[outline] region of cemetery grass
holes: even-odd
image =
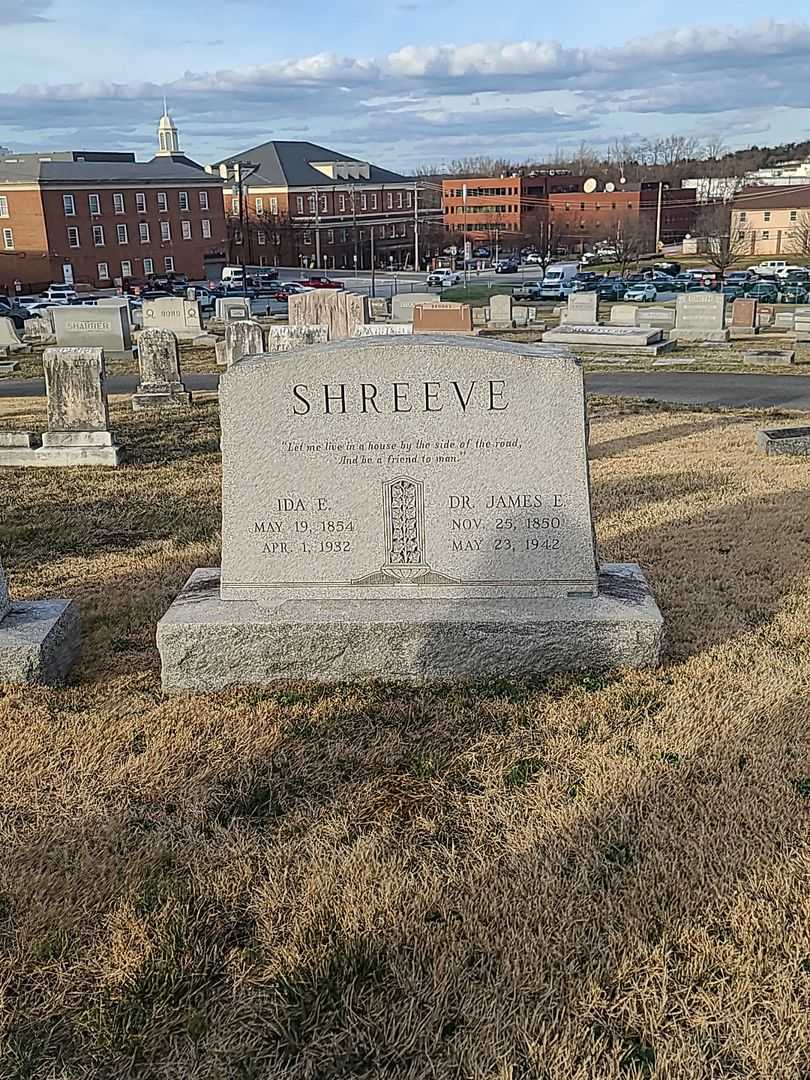
[[[72,596],[81,607],[85,644],[72,681],[65,689],[1,687],[0,1076],[17,1078],[242,1078],[449,1080],[804,1080],[810,1068],[810,918],[806,840],[810,806],[810,459],[765,458],[752,448],[757,428],[810,417],[592,402],[592,480],[602,557],[642,563],[667,620],[666,660],[660,670],[445,687],[279,685],[270,689],[162,699],[153,628],[193,568],[219,564],[219,464],[216,404],[209,400],[182,417],[133,417],[126,399],[112,400],[112,427],[134,451],[134,464],[120,470],[0,470],[3,558],[16,598]],[[0,404],[2,426],[41,429],[45,402],[10,401]]]
[[[214,347],[195,347],[181,342],[180,347],[180,357],[181,373],[211,373],[221,371],[216,362]],[[19,362],[19,370],[9,375],[9,379],[30,378],[44,378],[42,356],[44,348],[40,346],[34,346],[27,350],[15,354],[10,358]],[[107,359],[105,363],[107,374],[111,376],[118,375],[138,375],[138,359],[128,361]]]

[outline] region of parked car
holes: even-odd
[[[806,304],[810,295],[808,288],[799,283],[789,283],[782,285],[779,289],[779,300],[782,303],[795,304]]]
[[[777,277],[784,279],[790,275],[796,273],[803,273],[806,268],[801,266],[789,264],[777,270]]]
[[[527,300],[536,300],[541,298],[542,284],[542,280],[528,280],[523,282],[519,285],[513,286],[511,294],[514,299]]]
[[[761,282],[746,289],[745,294],[746,298],[753,298],[762,302],[773,303],[778,302],[779,292],[775,283]]]
[[[627,289],[624,295],[624,300],[630,302],[645,302],[654,301],[657,296],[657,288],[655,284],[649,282],[636,284]]]
[[[495,265],[495,273],[515,273],[519,272],[519,262],[515,259],[500,259]]]
[[[344,289],[346,284],[342,281],[338,281],[321,275],[311,275],[310,277],[300,279],[300,284],[307,286],[312,289]]]
[[[312,287],[304,285],[299,282],[291,281],[281,283],[276,286],[276,294],[282,292],[288,295],[296,294],[311,291],[313,291]]]
[[[32,313],[28,309],[20,306],[13,298],[10,300],[0,295],[0,318],[6,318],[10,320],[14,326],[16,330],[20,331],[24,329],[25,322],[33,317]]]
[[[664,260],[653,263],[653,269],[663,273],[672,279],[681,272],[681,264],[675,261],[669,260]]]
[[[78,299],[78,294],[73,286],[65,284],[53,284],[44,292],[44,297],[51,305],[65,304],[72,300]]]
[[[609,301],[620,301],[625,297],[628,287],[624,280],[618,277],[614,278],[607,277],[596,286],[596,291],[600,300]]]
[[[544,261],[544,257],[541,253],[535,252],[531,252],[526,255],[525,260],[527,264],[540,264]]]
[[[761,277],[775,277],[779,271],[787,267],[788,265],[786,260],[768,260],[749,268],[751,272]]]
[[[462,275],[457,271],[446,268],[439,268],[430,272],[427,277],[427,285],[431,287],[448,288],[461,283],[462,279]]]
[[[193,286],[194,294],[194,299],[197,301],[202,312],[210,312],[214,310],[218,296],[214,291],[204,286]]]
[[[735,285],[745,287],[750,284],[756,283],[757,279],[755,275],[750,271],[746,270],[744,271],[729,271],[725,273],[724,280],[727,285]]]
[[[737,299],[743,298],[745,294],[745,287],[740,284],[725,284],[722,289],[723,294],[729,302],[731,302]]]

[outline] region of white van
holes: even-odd
[[[571,291],[572,282],[579,270],[579,263],[560,263],[549,266],[544,275],[540,292],[541,299],[561,299],[567,296]]]
[[[245,285],[245,269],[241,266],[235,266],[227,265],[223,267],[221,280],[223,284],[232,284]]]

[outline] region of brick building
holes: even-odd
[[[414,224],[425,225],[438,213],[427,205],[430,200],[417,181],[309,142],[270,141],[208,167],[214,174],[225,178],[225,210],[228,223],[230,260],[252,265],[308,266],[329,269],[369,268],[371,264],[372,232],[376,267],[414,267]]]
[[[810,184],[792,186],[758,187],[745,190],[736,197],[731,207],[731,226],[735,241],[735,250],[745,249],[745,255],[810,255]]]
[[[567,174],[550,173],[466,179],[443,179],[442,184],[443,222],[448,235],[465,237],[473,243],[486,243],[506,250],[528,245],[544,245],[547,239],[548,199],[552,193],[570,193],[580,191],[585,178]]]
[[[615,240],[623,230],[631,228],[640,230],[649,243],[649,251],[654,249],[656,236],[659,192],[659,183],[617,185],[617,190],[586,192],[581,188],[568,194],[551,193],[548,198],[549,227],[554,250],[563,253],[581,253],[597,242]],[[668,187],[666,183],[661,189],[661,220],[660,239],[663,244],[681,242],[686,234],[694,231],[697,210],[695,190]]]
[[[173,271],[185,273],[192,279],[204,278],[208,268],[224,261],[226,236],[221,179],[210,175],[179,151],[176,129],[167,113],[161,118],[159,153],[149,162],[136,162],[134,154],[70,151],[46,154],[8,154],[0,158],[0,291],[13,292],[17,281],[24,293],[64,280],[104,287],[120,281]]]

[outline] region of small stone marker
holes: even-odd
[[[224,322],[237,319],[248,319],[251,315],[249,300],[245,298],[226,298],[218,298],[215,303],[215,317]]]
[[[101,348],[79,348],[55,347],[44,349],[43,360],[47,396],[48,430],[42,434],[42,446],[37,449],[15,440],[12,444],[0,443],[0,465],[27,466],[119,465],[122,454],[121,447],[115,444],[109,430],[105,374],[104,353]],[[25,436],[30,433],[12,433]]]
[[[636,564],[598,567],[590,503],[584,385],[581,363],[563,350],[522,346],[490,339],[414,335],[397,339],[367,338],[246,359],[228,368],[220,379],[223,467],[222,570],[198,569],[157,628],[164,689],[204,691],[290,678],[330,679],[391,677],[414,681],[655,665],[659,655],[663,619]]]
[[[632,304],[617,304],[610,307],[610,324],[622,326],[637,326],[640,324],[639,313],[639,306]]]
[[[388,318],[388,303],[386,299],[382,297],[369,297],[369,310],[371,318],[375,320],[383,320]]]
[[[199,303],[177,297],[166,297],[144,302],[142,309],[142,321],[144,329],[157,329],[170,330],[180,341],[193,340],[205,334],[202,326]]]
[[[660,343],[662,336],[662,331],[652,328],[571,324],[567,322],[543,334],[543,341],[552,343],[589,346],[612,345],[630,348],[642,348]]]
[[[148,329],[142,332],[138,340],[139,354],[140,383],[132,400],[133,409],[137,411],[148,409],[173,409],[189,407],[191,403],[191,395],[186,389],[181,378],[177,338],[170,330]]]
[[[750,298],[735,300],[732,305],[732,315],[730,331],[730,339],[735,340],[742,340],[755,337],[759,334],[758,311],[758,300]]]
[[[776,312],[773,322],[776,329],[781,329],[790,331],[794,330],[794,320],[795,316],[793,311],[788,310]],[[761,304],[758,316],[758,325],[762,326],[771,325],[763,320],[763,307]]]
[[[729,332],[724,328],[725,310],[725,298],[722,293],[708,293],[685,293],[678,296],[676,302],[676,321],[673,336],[676,340],[725,342],[729,337]]]
[[[391,298],[391,321],[413,323],[413,310],[415,306],[434,303],[439,299],[438,294],[426,292],[415,292],[411,293],[402,293],[395,295]]]
[[[58,685],[63,683],[78,653],[80,642],[80,626],[78,612],[73,602],[66,600],[26,601],[11,601],[3,568],[0,562],[0,682],[29,685],[45,684]]]
[[[567,303],[567,309],[565,321],[566,325],[596,325],[598,310],[598,294],[594,292],[576,292],[569,295]]]
[[[315,289],[309,292],[293,294],[288,299],[288,321],[290,326],[305,325],[327,325],[329,333],[329,340],[337,340],[353,337],[355,325],[370,323],[368,298],[354,293],[327,289]]]
[[[236,320],[227,321],[225,327],[225,344],[224,351],[225,365],[229,366],[246,356],[264,353],[264,331],[260,323],[252,319]]]
[[[113,359],[132,359],[133,355],[129,316],[126,310],[119,305],[106,307],[72,305],[48,309],[52,314],[57,347],[88,347],[104,349],[105,357]]]
[[[649,326],[667,331],[671,331],[675,325],[676,319],[676,313],[674,308],[668,307],[661,305],[645,305],[643,309],[639,312],[638,324],[642,326]]]
[[[756,438],[757,447],[769,455],[810,456],[810,427],[772,429],[759,431]]]
[[[471,334],[473,329],[471,307],[467,304],[444,302],[432,302],[434,303],[415,306],[413,310],[414,316],[413,329],[415,333],[458,333]]]
[[[490,324],[494,327],[511,327],[513,323],[513,303],[511,295],[505,294],[493,294],[490,299]]]
[[[791,350],[747,350],[743,352],[743,363],[759,365],[784,365],[793,363],[795,359],[795,351]]]
[[[327,325],[297,325],[293,326],[277,325],[269,328],[266,332],[266,348],[268,352],[284,352],[301,347],[316,344],[324,344],[328,341],[329,329]],[[360,327],[360,323],[355,328],[355,333]],[[373,328],[378,331],[379,327]]]
[[[797,342],[806,342],[810,341],[810,306],[796,306],[794,316],[794,329]]]
[[[6,317],[0,317],[0,353],[16,351],[25,349],[26,345],[20,337],[12,320]]]

